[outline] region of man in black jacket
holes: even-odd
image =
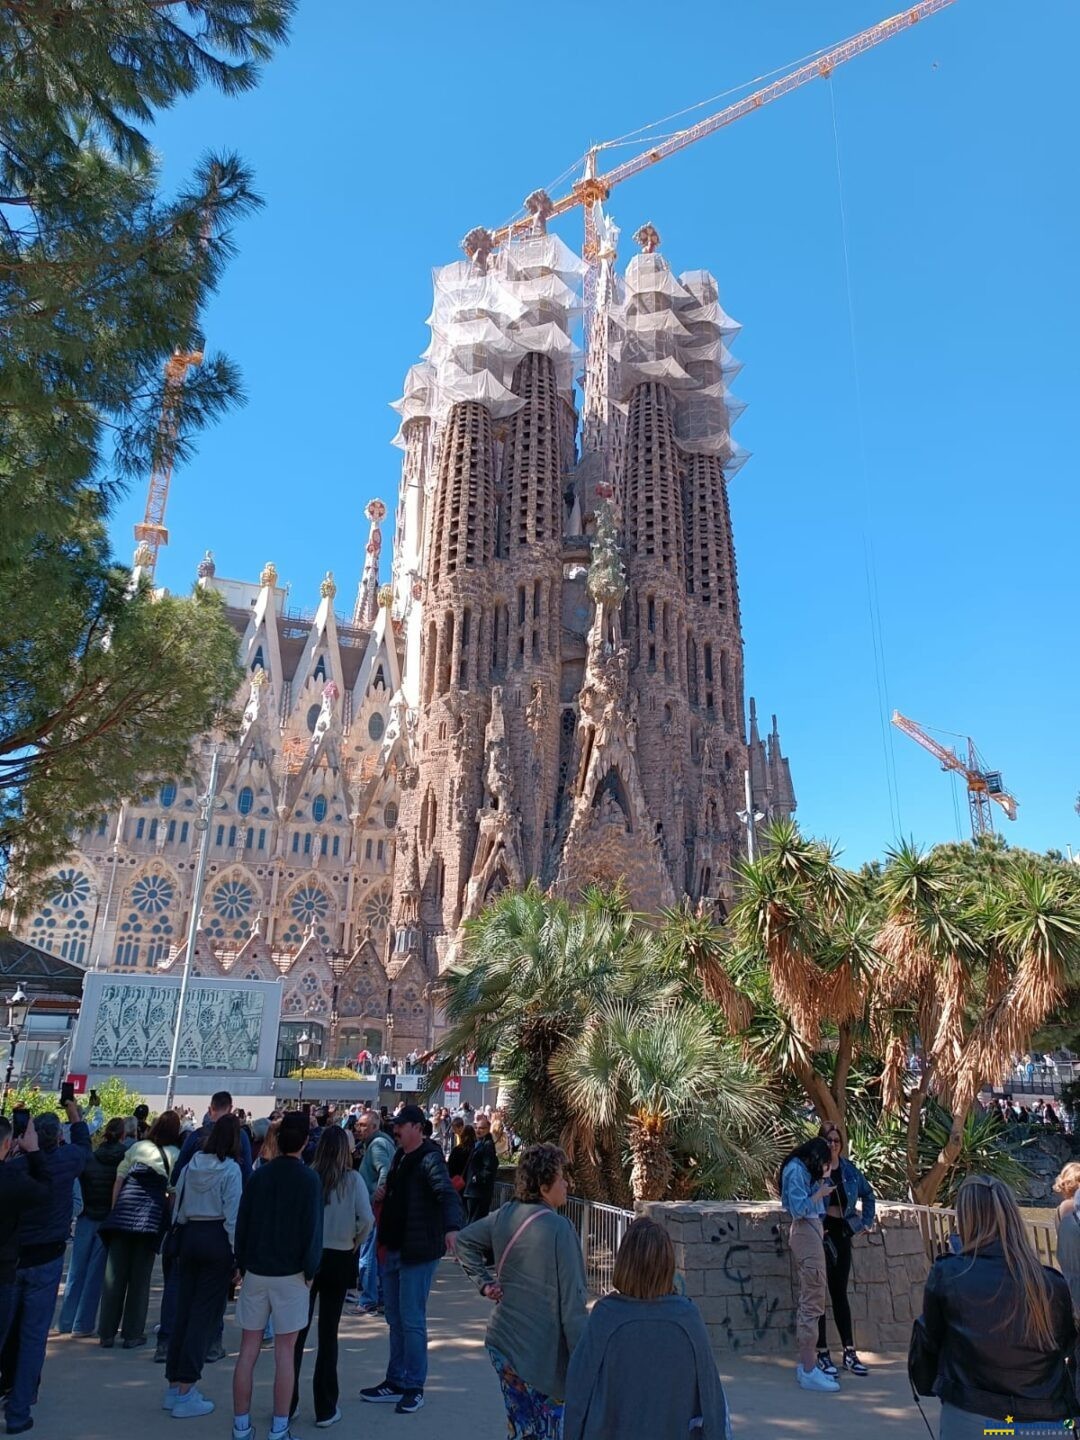
[[[470,1154],[465,1173],[464,1199],[467,1225],[487,1216],[491,1208],[499,1163],[494,1141],[491,1135],[491,1122],[489,1117],[482,1113],[477,1115],[475,1126],[477,1139]]]
[[[24,1213],[47,1204],[51,1193],[51,1178],[41,1157],[35,1129],[31,1118],[19,1143],[21,1152],[27,1157],[25,1171],[8,1163],[12,1147],[12,1124],[8,1118],[0,1116],[0,1352],[4,1345],[15,1308],[16,1292],[16,1271],[21,1219]]]
[[[65,1106],[70,1123],[70,1142],[61,1145],[61,1126],[55,1112],[42,1112],[34,1120],[42,1161],[51,1178],[47,1201],[22,1220],[17,1264],[14,1325],[18,1325],[18,1343],[12,1389],[6,1408],[6,1428],[9,1435],[32,1429],[31,1407],[37,1394],[63,1268],[64,1257],[72,1221],[75,1181],[82,1173],[91,1156],[90,1132],[73,1100]],[[22,1175],[30,1175],[30,1154],[22,1154],[9,1164]]]
[[[398,1147],[384,1186],[375,1191],[374,1201],[383,1201],[378,1228],[378,1243],[387,1248],[383,1275],[385,1311],[390,1334],[390,1352],[386,1378],[381,1384],[361,1391],[362,1400],[395,1404],[397,1413],[410,1414],[422,1408],[427,1369],[426,1301],[442,1254],[453,1253],[457,1232],[463,1225],[462,1204],[452,1184],[440,1146],[423,1136],[424,1114],[418,1105],[406,1105],[394,1118]]]

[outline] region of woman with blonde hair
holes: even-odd
[[[1013,1196],[1001,1180],[974,1174],[962,1182],[955,1205],[961,1252],[937,1259],[926,1282],[922,1317],[917,1323],[909,1364],[913,1384],[920,1393],[937,1395],[942,1403],[939,1440],[982,1440],[986,1429],[1000,1428],[1006,1415],[1016,1422],[1060,1422],[1077,1414],[1075,1394],[1065,1363],[1077,1340],[1069,1289],[1061,1274],[1040,1264]]]
[[[1063,1197],[1056,1211],[1058,1228],[1057,1239],[1057,1263],[1068,1283],[1073,1302],[1074,1314],[1080,1315],[1080,1216],[1076,1209],[1076,1196],[1080,1186],[1080,1164],[1071,1161],[1063,1167],[1052,1186],[1054,1193]]]
[[[567,1202],[566,1154],[553,1144],[534,1144],[523,1152],[516,1176],[515,1199],[458,1232],[455,1252],[468,1276],[495,1306],[486,1334],[487,1350],[502,1387],[509,1440],[560,1440],[568,1361],[585,1327],[587,1286],[580,1240],[570,1220],[556,1212]]]
[[[613,1274],[614,1292],[597,1302],[570,1360],[567,1382],[563,1440],[687,1440],[731,1440],[726,1400],[702,1317],[693,1301],[675,1293],[675,1254],[668,1232],[651,1219],[639,1218],[629,1226],[618,1251]]]

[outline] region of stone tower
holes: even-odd
[[[686,896],[722,910],[743,834],[744,772],[751,772],[754,809],[790,814],[795,798],[775,727],[767,750],[745,727],[742,642],[727,483],[745,457],[729,436],[739,408],[726,387],[737,366],[726,347],[738,328],[722,311],[714,278],[702,271],[673,276],[651,225],[637,232],[643,252],[615,273],[616,228],[598,214],[599,254],[585,375],[583,453],[578,457],[572,333],[585,266],[543,227],[492,257],[482,231],[467,238],[471,259],[436,271],[431,343],[399,403],[405,459],[395,544],[393,613],[406,650],[400,706],[411,759],[404,769],[396,865],[395,949],[416,954],[432,977],[449,960],[461,925],[503,888],[535,880],[570,895],[592,881],[626,881],[634,904],[650,911]]]

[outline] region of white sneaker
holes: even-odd
[[[201,1394],[196,1387],[186,1394],[178,1396],[171,1409],[172,1418],[182,1419],[187,1418],[198,1418],[212,1413],[215,1409],[214,1402]]]
[[[177,1386],[168,1386],[164,1397],[162,1401],[162,1408],[168,1411],[172,1410],[180,1397],[180,1393]]]
[[[796,1369],[796,1376],[799,1387],[805,1390],[824,1392],[837,1392],[841,1388],[839,1382],[816,1367],[808,1371],[804,1371],[798,1363]]]
[[[341,1412],[338,1407],[332,1415],[327,1419],[315,1421],[316,1428],[328,1428],[337,1423],[343,1418]]]
[[[238,1430],[234,1424],[232,1431],[233,1440],[255,1440],[255,1431],[253,1426],[249,1425],[246,1429]]]

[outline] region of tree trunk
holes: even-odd
[[[795,1073],[822,1122],[837,1125],[843,1134],[844,1127],[843,1115],[829,1086],[821,1075],[808,1064],[799,1061],[795,1066]]]
[[[906,1174],[910,1191],[915,1197],[919,1183],[918,1140],[923,1106],[929,1089],[930,1067],[927,1061],[921,1076],[919,1085],[910,1093],[907,1123],[906,1152]]]
[[[674,1171],[673,1162],[662,1127],[653,1129],[636,1116],[629,1121],[629,1136],[632,1161],[630,1180],[634,1201],[654,1201],[664,1199],[670,1187]]]
[[[851,1023],[845,1023],[839,1026],[837,1053],[831,1092],[838,1114],[841,1131],[846,1141],[846,1087],[852,1061],[854,1040],[853,1029]]]
[[[916,1203],[930,1205],[935,1203],[941,1187],[958,1156],[962,1147],[964,1126],[976,1094],[969,1085],[963,1094],[955,1097],[950,1134],[932,1166],[911,1186]]]

